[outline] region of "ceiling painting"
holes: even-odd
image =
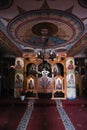
[[[11,21],[8,25],[7,30],[8,30],[8,34],[11,38],[13,40],[18,44],[22,44],[24,46],[35,48],[41,48],[45,45],[43,43],[43,39],[41,39],[40,30],[42,28],[49,28],[49,30],[51,30],[47,40],[46,48],[51,48],[51,47],[55,48],[57,47],[66,46],[68,44],[74,44],[76,40],[78,40],[81,36],[83,34],[84,28],[83,24],[78,18],[73,15],[72,14],[57,10],[36,10],[34,11],[30,11],[18,16]]]
[[[85,0],[35,0],[31,0],[33,1],[26,0],[26,2],[23,0],[1,0],[0,3],[0,33],[2,33],[1,38],[0,36],[1,41],[0,45],[8,49],[8,48],[12,48],[13,52],[14,52],[20,55],[29,55],[34,54],[34,55],[39,51],[41,51],[43,47],[44,48],[48,51],[52,50],[56,52],[57,53],[65,52],[70,56],[74,55],[73,56],[77,55],[77,53],[84,53],[86,48],[82,46],[84,45],[85,47],[84,41],[85,37],[85,33],[87,33],[87,1]],[[42,28],[46,28],[48,29],[48,33],[47,37],[43,38],[42,31],[41,33]],[[9,41],[5,40],[3,45],[3,40],[4,38],[2,37],[3,33],[7,40]],[[4,52],[6,51],[2,51],[1,46],[0,48],[0,52]],[[78,42],[78,47],[77,48],[77,44]],[[79,43],[82,43],[81,46]],[[84,51],[79,51],[79,50],[83,50]]]

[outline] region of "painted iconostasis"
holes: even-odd
[[[53,99],[66,99],[66,98],[70,99],[74,99],[76,98],[76,94],[75,77],[75,67],[74,58],[71,57],[67,58],[63,57],[59,59],[61,60],[47,61],[48,60],[40,61],[42,60],[34,61],[30,61],[30,60],[19,57],[18,56],[15,60],[15,79],[14,96],[15,98],[20,97],[20,92],[22,91],[26,91],[26,98],[40,98],[48,96],[46,97]]]

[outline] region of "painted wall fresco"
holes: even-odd
[[[66,58],[66,75],[67,73],[66,79],[67,93],[67,98],[71,100],[76,98],[76,90],[75,77],[75,67],[74,58],[70,57],[68,58]]]
[[[24,66],[24,59],[20,57],[17,57],[15,60],[15,82],[14,93],[14,97],[19,97],[20,96],[20,92],[23,90],[24,78],[23,72]]]

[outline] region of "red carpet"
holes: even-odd
[[[40,100],[35,100],[34,107],[34,109],[32,113],[30,121],[28,125],[27,130],[65,130],[62,122],[59,115],[57,110],[55,101],[54,100],[46,99],[38,99]]]
[[[68,100],[63,100],[62,102],[65,110],[73,124],[76,130],[87,130],[87,98],[77,98],[77,99],[72,101]]]
[[[54,100],[48,99],[37,99],[39,100],[35,100],[34,104],[34,108],[32,113],[26,130],[65,130],[64,126],[61,120],[60,116],[56,107],[56,104]],[[12,99],[8,100],[10,99],[1,100],[0,98],[0,130],[16,130],[20,121],[24,114],[27,108],[28,100],[26,100],[23,102],[22,102],[18,99],[16,100]],[[77,98],[77,99],[72,101],[68,100],[61,100],[63,105],[63,109],[65,110],[70,119],[76,130],[87,130],[87,98]]]
[[[18,100],[10,99],[11,100],[7,99],[3,99],[5,100],[0,100],[0,130],[16,130],[17,127],[26,109],[27,105],[27,101],[23,102],[21,102],[21,101],[17,99]]]

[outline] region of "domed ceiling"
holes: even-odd
[[[1,41],[3,41],[3,37],[7,37],[4,39],[6,39],[4,43],[8,50],[14,52],[14,54],[24,56],[22,55],[35,54],[40,50],[44,48],[48,51],[51,50],[51,51],[55,51],[57,53],[66,53],[70,56],[74,56],[78,54],[76,52],[80,53],[82,47],[86,50],[87,46],[87,45],[82,42],[86,43],[87,33],[86,35],[87,21],[87,15],[86,10],[87,12],[86,3],[84,8],[82,3],[81,1],[75,0],[67,0],[67,2],[64,0],[37,0],[31,0],[33,1],[26,0],[26,2],[23,1],[25,0],[18,0],[20,1],[14,0],[8,0],[6,4],[2,2],[1,2],[3,6],[3,9],[1,5],[0,10],[0,19],[1,37]],[[45,39],[41,31],[42,29],[46,29],[48,30],[47,37],[46,35]],[[85,47],[81,46],[82,43]],[[75,48],[78,46],[80,48]],[[84,52],[85,51],[81,52],[84,53]],[[11,50],[8,49],[10,48]]]
[[[50,31],[51,29],[49,36],[48,35],[48,40],[45,48],[47,49],[50,48],[57,48],[64,47],[65,50],[67,47],[67,45],[73,44],[79,38],[80,38],[84,31],[82,22],[76,17],[75,16],[65,12],[56,10],[34,10],[36,11],[31,11],[27,12],[22,15],[20,15],[15,18],[9,23],[8,28],[7,26],[9,36],[18,44],[20,44],[24,46],[34,48],[34,49],[38,48],[42,48],[43,44],[43,40],[41,35],[40,34],[40,29],[43,28],[49,28]]]

